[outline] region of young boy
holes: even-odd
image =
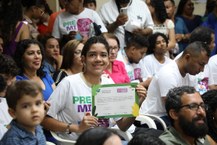
[[[96,6],[97,8],[96,4],[96,0],[84,0],[83,5],[85,7],[93,10],[96,11]]]
[[[10,128],[6,133],[0,142],[0,145],[34,145],[46,145],[46,140],[42,130],[40,126],[39,125],[42,121],[45,115],[44,105],[42,93],[42,88],[36,83],[32,81],[26,80],[24,81],[19,81],[11,85],[7,90],[6,94],[6,98],[8,105],[9,109],[9,113],[13,118],[13,119],[10,124]]]

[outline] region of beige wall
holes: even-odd
[[[191,0],[194,1],[195,7],[194,13],[197,14],[202,15],[203,17],[205,10],[205,4],[206,6],[205,2],[203,3],[199,3],[196,1],[200,1],[198,0]],[[52,10],[55,11],[59,10],[58,4],[58,0],[47,0],[48,3]],[[99,10],[102,4],[103,4],[108,1],[110,0],[96,0],[97,4],[97,10]],[[178,4],[180,0],[175,0],[176,5],[178,5]],[[206,0],[199,0],[201,1],[205,1]]]

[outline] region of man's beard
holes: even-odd
[[[185,134],[192,137],[196,138],[200,138],[205,137],[205,136],[208,132],[208,127],[206,122],[206,118],[199,116],[193,119],[191,122],[186,120],[184,116],[183,118],[183,115],[180,115],[180,117],[179,124]],[[199,120],[201,120],[201,118],[204,122],[204,124],[196,125],[196,121]]]

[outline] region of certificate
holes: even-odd
[[[139,108],[138,101],[139,103],[139,98],[136,92],[136,89],[137,83],[132,83],[128,84],[118,84],[100,85],[96,85],[92,87],[92,114],[97,117],[100,118],[107,118],[126,117],[134,117],[138,116],[139,112]]]

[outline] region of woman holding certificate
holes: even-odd
[[[63,79],[59,84],[52,94],[48,101],[51,105],[49,110],[42,124],[46,129],[60,132],[61,137],[68,139],[76,140],[81,133],[86,130],[90,128],[101,126],[109,126],[109,119],[102,121],[94,116],[91,115],[92,105],[92,86],[99,84],[111,84],[115,83],[112,80],[102,76],[103,71],[107,68],[109,61],[109,47],[107,41],[103,37],[97,36],[89,39],[85,44],[82,51],[81,56],[82,61],[84,66],[83,72],[77,74],[71,75]],[[131,126],[135,119],[135,117],[119,118],[115,120],[118,126],[121,130],[125,131]],[[140,105],[144,99],[146,95],[146,91],[144,87],[138,86],[136,90],[141,99],[140,100]]]

